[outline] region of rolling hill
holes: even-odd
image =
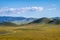
[[[56,18],[58,17],[50,18],[42,17],[44,18],[39,18],[39,19],[32,21],[34,22],[28,23],[31,24],[36,23],[40,23],[51,24],[60,24],[60,17]]]

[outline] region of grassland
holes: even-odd
[[[0,40],[60,40],[60,25],[48,24],[31,24],[29,25],[17,26],[16,27],[12,26],[13,27],[7,26],[0,26]]]

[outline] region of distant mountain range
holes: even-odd
[[[5,22],[16,21],[26,19],[23,17],[12,17],[0,16],[0,22]]]
[[[19,17],[10,17],[2,16],[4,17],[0,17],[0,25],[12,26],[24,24],[36,24],[40,23],[53,24],[60,24],[60,17],[47,18],[46,17],[40,18],[31,18]]]
[[[38,18],[31,18],[19,17],[10,17],[2,16],[4,17],[0,17],[0,25],[4,25],[9,24],[7,25],[11,24],[9,25],[15,24],[16,25],[27,24],[37,19]]]

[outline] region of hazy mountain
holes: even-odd
[[[8,24],[12,25],[10,24],[17,25],[26,24],[31,22],[37,19],[38,18],[31,18],[19,17],[10,17],[2,16],[4,17],[0,17],[0,25],[8,25],[6,24],[10,25]]]
[[[12,17],[0,16],[0,22],[6,22],[15,21],[18,20],[16,21],[21,20],[26,19],[23,17]]]
[[[15,21],[11,21],[11,22],[16,24],[19,25],[23,24],[27,24],[37,19],[38,18],[26,18],[23,20]]]

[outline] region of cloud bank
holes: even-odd
[[[56,10],[56,8],[50,8],[47,10],[51,11]]]
[[[6,7],[8,8],[0,8],[0,13],[10,12],[15,13],[23,13],[28,11],[32,11],[39,12],[43,11],[45,9],[42,7],[30,7],[18,8],[10,8]]]
[[[1,15],[6,16],[10,16],[8,15],[12,16],[16,16],[21,15],[21,13],[29,12],[33,12],[40,13],[45,12],[46,9],[48,11],[46,12],[51,12],[57,9],[54,7],[55,8],[50,8],[38,7],[27,7],[17,8],[13,8],[3,7],[5,8],[0,8],[0,17]]]

